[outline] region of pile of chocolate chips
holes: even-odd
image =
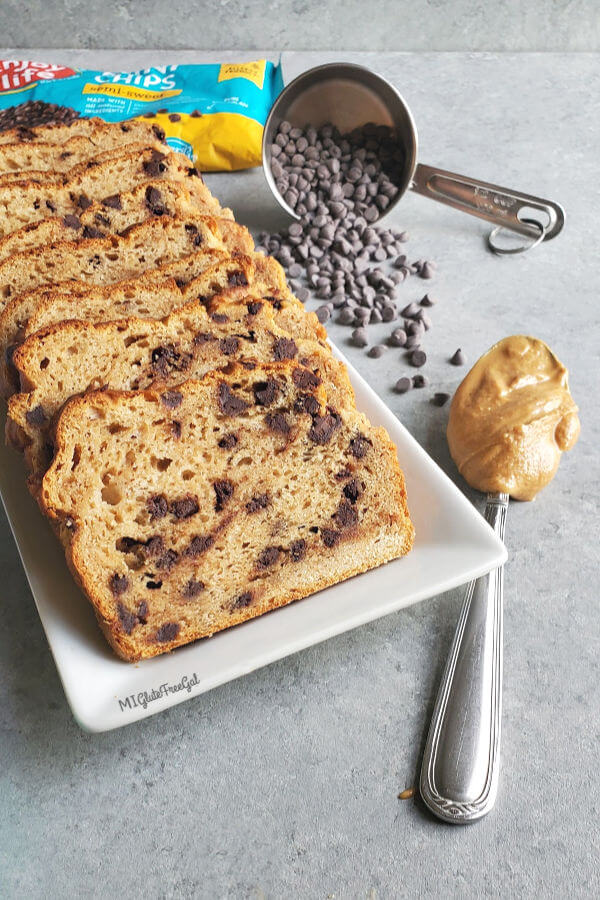
[[[25,129],[50,124],[69,124],[79,117],[79,113],[73,108],[45,102],[39,101],[28,101],[15,106],[0,110],[0,133],[16,127]]]
[[[339,309],[338,323],[353,327],[353,341],[357,346],[368,347],[367,325],[375,323],[392,322],[403,316],[403,325],[394,329],[388,339],[388,345],[406,348],[408,364],[420,368],[427,360],[421,344],[432,323],[426,309],[436,302],[428,293],[418,304],[411,303],[400,309],[396,299],[399,285],[412,275],[431,280],[437,267],[433,261],[420,259],[410,262],[404,250],[408,235],[406,231],[379,227],[374,224],[397,195],[404,163],[403,151],[392,128],[369,123],[344,135],[332,124],[301,129],[282,121],[271,147],[271,168],[278,190],[300,219],[277,234],[259,233],[257,249],[273,256],[282,264],[290,280],[290,287],[303,303],[312,295],[325,302],[315,311],[323,324]],[[424,387],[428,381],[420,374],[410,379],[400,379],[396,387],[402,393],[410,387]],[[378,344],[369,349],[369,355],[376,358],[386,352],[387,344]]]

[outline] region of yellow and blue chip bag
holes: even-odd
[[[14,60],[0,60],[0,132],[17,125],[32,127],[50,122],[67,122],[78,117],[99,117],[110,123],[138,117],[151,117],[165,132],[168,144],[175,150],[189,156],[201,171],[237,170],[260,165],[263,127],[271,107],[283,85],[280,65],[263,59],[251,62],[151,67],[135,72],[117,72],[73,69],[65,66]]]

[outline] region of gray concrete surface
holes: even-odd
[[[465,0],[376,0],[369,4],[356,0],[259,0],[204,2],[185,0],[170,4],[160,0],[3,0],[0,4],[0,45],[59,47],[194,48],[200,50],[275,47],[281,50],[294,49],[330,50],[335,49],[404,51],[411,50],[541,51],[600,50],[600,21],[596,0],[498,0],[492,4]]]
[[[431,388],[400,397],[389,389],[404,369],[399,350],[378,361],[347,345],[347,331],[333,325],[330,334],[438,463],[456,479],[443,437],[447,411],[430,405],[432,390],[453,390],[463,373],[446,364],[448,355],[461,345],[471,362],[497,338],[524,330],[546,339],[571,370],[572,391],[581,408],[582,437],[551,485],[533,504],[511,504],[507,538],[504,702],[501,787],[496,808],[488,818],[464,830],[436,823],[418,801],[398,801],[397,792],[414,784],[437,685],[457,619],[462,591],[456,590],[317,646],[141,723],[101,736],[81,733],[70,715],[6,522],[1,524],[3,626],[0,632],[0,894],[4,897],[396,898],[413,897],[588,898],[600,895],[598,870],[600,793],[597,772],[600,731],[598,594],[599,290],[597,255],[600,60],[593,55],[344,55],[380,69],[405,92],[421,129],[422,160],[560,200],[569,216],[563,235],[521,258],[497,259],[484,250],[485,224],[414,196],[407,197],[391,220],[410,230],[409,254],[437,259],[440,274],[426,286],[439,297],[429,341]],[[281,219],[258,171],[209,177],[210,187],[252,228],[270,227]],[[284,58],[289,75],[331,56],[293,52]],[[61,59],[113,66],[114,54],[64,54]],[[424,282],[403,285],[406,302],[423,294]]]

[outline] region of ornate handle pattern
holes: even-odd
[[[425,749],[421,773],[420,791],[425,803],[434,814],[448,822],[463,824],[480,819],[494,806],[498,782],[502,684],[502,629],[503,571],[500,567],[468,585],[458,624],[438,694]],[[487,496],[485,518],[503,540],[509,498],[505,493]]]

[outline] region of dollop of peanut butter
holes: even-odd
[[[447,434],[450,452],[461,474],[472,487],[485,492],[505,492],[518,500],[532,500],[553,478],[558,468],[562,452],[571,449],[577,441],[580,430],[578,410],[569,391],[567,370],[542,340],[520,335],[508,337],[493,346],[473,367],[459,386],[451,404]]]

